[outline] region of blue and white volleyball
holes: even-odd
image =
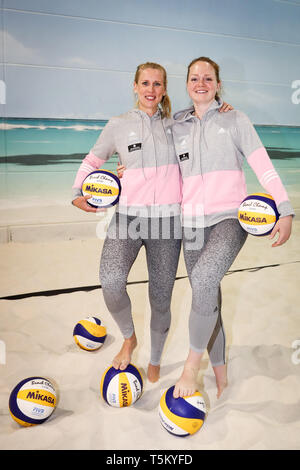
[[[12,417],[17,423],[23,426],[32,426],[44,423],[52,414],[56,406],[57,397],[55,388],[50,381],[42,377],[30,377],[19,382],[11,392],[9,400],[9,410]]]
[[[110,406],[117,407],[128,407],[137,401],[141,396],[143,389],[143,382],[141,374],[137,368],[130,363],[124,371],[118,370],[111,366],[106,369],[102,377],[100,387],[102,397]]]
[[[279,218],[279,214],[273,197],[268,194],[262,193],[255,193],[246,197],[241,204],[238,211],[238,219],[242,228],[250,234],[256,236],[264,236],[270,234]]]
[[[196,433],[202,426],[205,419],[206,411],[206,407],[204,399],[200,392],[196,392],[190,396],[175,398],[173,397],[174,385],[164,392],[161,398],[159,406],[159,415],[162,426],[170,433],[176,436],[185,437]]]
[[[79,347],[85,350],[90,351],[94,351],[100,348],[103,344],[107,336],[106,329],[101,323],[101,320],[95,317],[89,316],[82,320],[77,323],[73,331],[73,336],[76,343]]]

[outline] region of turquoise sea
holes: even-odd
[[[0,122],[0,198],[10,196],[12,180],[14,183],[14,194],[18,197],[22,194],[28,197],[35,194],[35,190],[41,191],[41,188],[50,194],[55,191],[56,195],[60,193],[66,195],[72,184],[77,170],[82,159],[93,145],[107,121],[102,120],[29,119],[13,118],[3,118]],[[264,144],[291,197],[300,194],[300,127],[283,126],[257,125],[256,129]],[[245,164],[246,177],[249,191],[261,190],[255,176]],[[118,161],[117,156],[113,156],[110,161],[106,163],[105,168],[114,171]],[[38,186],[33,182],[39,181]]]
[[[95,121],[91,120],[86,121],[76,120],[32,119],[3,119],[0,125],[0,165],[6,164],[6,171],[54,171],[58,170],[63,171],[77,168],[79,163],[95,142],[98,136],[101,132],[107,121],[99,120]]]

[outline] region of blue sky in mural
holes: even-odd
[[[300,125],[300,26],[300,1],[255,0],[251,1],[233,0],[213,0],[209,2],[198,0],[179,1],[101,0],[63,0],[5,0],[3,14],[6,33],[4,38],[5,64],[4,73],[7,89],[5,117],[38,117],[92,119],[105,119],[125,111],[133,106],[132,82],[136,65],[149,60],[159,62],[166,67],[169,75],[169,90],[174,110],[187,106],[189,102],[185,89],[185,74],[187,65],[195,56],[208,55],[220,63],[224,89],[224,99],[246,112],[256,124],[271,124]]]

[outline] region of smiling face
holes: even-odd
[[[138,96],[138,108],[145,112],[149,115],[154,115],[158,108],[158,105],[161,101],[163,97],[166,93],[163,74],[159,69],[148,68],[141,71],[138,79],[138,83],[134,82],[134,91]]]
[[[220,89],[221,83],[217,81],[216,73],[214,67],[210,63],[203,61],[198,61],[193,64],[190,68],[187,83],[187,90],[191,99],[195,105],[209,105],[214,100],[217,93]]]

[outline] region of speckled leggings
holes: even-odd
[[[237,219],[227,219],[213,226],[202,229],[192,229],[198,232],[198,240],[202,239],[201,247],[192,250],[191,237],[191,229],[184,229],[183,244],[185,262],[192,290],[192,303],[189,321],[190,343],[190,348],[199,353],[207,349],[213,366],[225,364],[225,335],[221,315],[221,290],[220,285],[221,281],[232,264],[246,240],[247,234],[241,227]]]
[[[131,268],[142,246],[145,247],[149,279],[149,298],[151,309],[151,321],[150,325],[151,341],[151,352],[150,363],[157,366],[160,362],[161,356],[170,325],[171,318],[170,307],[171,299],[178,263],[181,245],[181,232],[180,217],[148,218],[141,218],[115,213],[109,227],[103,247],[100,264],[100,278],[104,299],[108,309],[122,332],[124,338],[130,338],[134,331],[131,302],[126,289],[127,279]]]

